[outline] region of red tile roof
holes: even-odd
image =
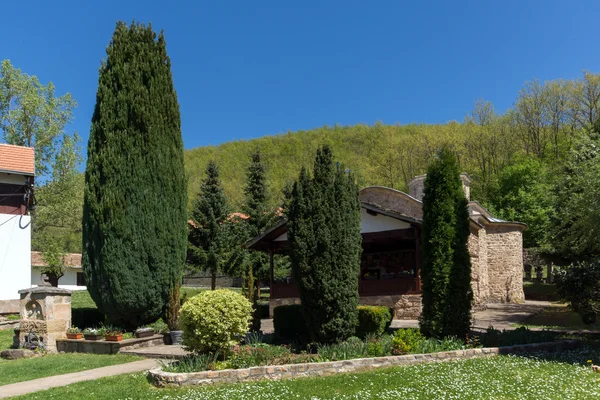
[[[35,167],[34,148],[30,147],[26,147],[4,144],[0,144],[0,171],[5,172],[18,173],[26,175],[35,175]]]
[[[72,268],[81,268],[82,259],[82,255],[78,253],[67,253],[65,259],[65,266]],[[37,251],[31,251],[31,266],[42,267],[47,266],[42,257],[42,253]]]

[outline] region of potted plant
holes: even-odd
[[[137,329],[136,329],[135,333],[135,337],[138,338],[142,338],[149,337],[154,335],[154,328],[146,326],[144,326]]]
[[[73,339],[80,340],[84,337],[83,336],[82,330],[76,327],[69,327],[66,332],[68,340],[69,339]]]
[[[85,340],[90,340],[95,341],[102,340],[103,336],[103,332],[102,329],[92,328],[88,328],[84,329],[83,334]]]
[[[182,338],[183,332],[180,328],[180,320],[179,316],[180,304],[180,286],[178,282],[176,282],[171,290],[170,294],[168,307],[166,313],[166,322],[170,330],[171,344],[175,345],[182,343]]]
[[[122,340],[123,338],[123,333],[121,330],[115,329],[109,329],[104,332],[104,337],[106,341],[115,341],[117,342]]]

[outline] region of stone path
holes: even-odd
[[[545,301],[534,301],[528,300],[521,304],[488,304],[487,309],[482,311],[473,312],[474,322],[474,327],[480,329],[487,329],[490,325],[499,330],[508,329],[514,329],[513,324],[521,322],[530,316],[537,313],[550,306],[551,302]],[[418,320],[393,320],[390,328],[415,328],[419,326]],[[261,326],[264,333],[273,333],[273,319],[262,319]]]
[[[121,350],[120,353],[125,354],[136,355],[148,358],[159,359],[180,359],[189,354],[190,353],[184,350],[181,345],[160,345],[150,347],[127,350]]]
[[[499,330],[508,329],[514,329],[513,324],[519,323],[532,315],[542,311],[544,308],[549,307],[551,303],[547,301],[536,301],[528,300],[521,304],[488,304],[486,310],[473,312],[473,328],[486,330],[490,325]],[[391,326],[393,328],[399,328],[418,327],[418,320],[393,320]]]
[[[152,369],[159,365],[159,361],[150,359],[128,363],[98,368],[89,370],[43,378],[1,386],[0,387],[0,398],[7,398],[9,397],[23,395],[56,387],[64,386],[79,382],[98,379],[110,376],[131,373],[140,372]]]

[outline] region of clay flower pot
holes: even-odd
[[[142,329],[137,329],[135,332],[135,337],[138,338],[142,338],[149,337],[154,335],[154,329],[150,328],[140,328]]]
[[[67,333],[67,337],[68,339],[72,339],[81,340],[83,338],[83,334],[81,333]]]
[[[104,336],[106,341],[110,341],[117,342],[122,340],[123,336],[122,334],[118,335],[106,335]]]

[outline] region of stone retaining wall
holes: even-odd
[[[156,369],[149,371],[149,376],[155,386],[161,387],[178,386],[205,385],[220,383],[232,383],[265,380],[276,380],[315,376],[326,376],[340,373],[362,371],[385,367],[416,364],[463,359],[487,357],[503,354],[513,354],[543,351],[560,351],[577,347],[581,343],[572,339],[567,341],[541,343],[497,348],[481,348],[434,353],[359,359],[331,362],[294,364],[271,366],[262,366],[236,370],[232,369],[217,371],[207,371],[192,373],[172,373]]]
[[[164,343],[163,335],[154,335],[146,338],[138,338],[126,339],[119,342],[104,341],[102,340],[98,341],[69,339],[57,339],[56,344],[58,352],[73,353],[110,354],[116,354],[125,349],[129,350],[134,349],[154,346],[163,345]]]
[[[20,310],[20,302],[19,298],[14,300],[0,300],[0,315],[7,314],[18,314]]]

